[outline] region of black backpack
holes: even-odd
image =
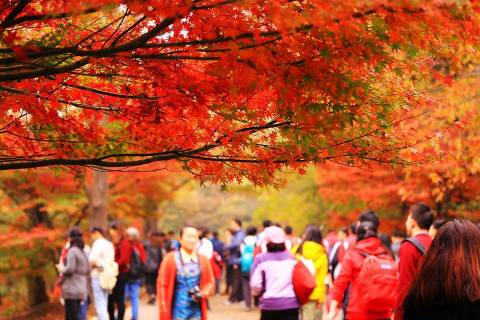
[[[130,258],[129,271],[129,279],[131,280],[135,280],[140,279],[145,272],[146,267],[144,263],[143,263],[141,259],[140,254],[135,248],[132,248],[131,259]]]

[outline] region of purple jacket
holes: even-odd
[[[296,261],[295,257],[286,251],[283,252],[277,252],[273,253],[269,252],[258,255],[255,259],[251,271],[251,276],[250,285],[253,290],[259,292],[264,288],[264,292],[260,300],[260,309],[265,310],[283,310],[300,308],[293,288],[292,279],[292,274]]]

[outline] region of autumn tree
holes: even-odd
[[[85,175],[80,175],[77,171],[53,170],[43,168],[34,170],[3,171],[0,175],[0,318],[7,312],[14,312],[45,303],[49,297],[48,293],[55,282],[56,274],[54,266],[57,262],[69,228],[77,226],[86,231],[92,226],[99,226],[97,217],[98,209],[94,214],[92,219],[90,192],[97,172],[89,172]],[[151,172],[148,165],[143,168],[149,172],[110,173],[104,187],[109,190],[109,196],[101,199],[105,211],[105,220],[121,219],[126,223],[135,222],[137,218],[141,224],[145,223],[145,230],[156,228],[156,223],[160,217],[158,207],[185,183],[186,178],[179,167],[176,172]],[[85,241],[89,242],[88,232],[85,232]]]
[[[399,155],[399,150],[408,149],[419,140],[410,133],[398,130],[398,124],[417,115],[434,104],[427,93],[416,90],[413,79],[431,76],[438,57],[447,61],[453,67],[467,63],[462,59],[466,46],[475,45],[478,32],[478,3],[471,1],[319,1],[210,0],[176,1],[97,0],[87,1],[1,0],[0,5],[0,105],[1,109],[0,146],[1,150],[0,170],[51,166],[80,166],[113,170],[156,162],[161,166],[165,160],[179,160],[186,170],[202,180],[229,182],[246,178],[257,184],[268,182],[276,171],[288,165],[303,172],[306,162],[332,160],[342,163],[357,164],[370,161],[401,163],[408,160]]]
[[[412,204],[418,201],[429,202],[441,217],[462,216],[475,220],[480,219],[480,199],[477,194],[480,187],[480,163],[477,155],[480,141],[478,105],[479,94],[478,90],[479,84],[478,67],[467,70],[449,87],[441,86],[437,93],[443,107],[417,119],[414,127],[415,131],[431,135],[431,140],[416,147],[416,153],[425,159],[416,165],[408,166],[375,165],[363,169],[334,165],[318,169],[319,193],[331,200],[343,202],[353,198],[375,208],[397,213],[397,219]]]

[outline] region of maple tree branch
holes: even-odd
[[[132,30],[142,22],[146,19],[146,16],[143,16],[134,23],[128,28],[121,33],[112,41],[111,46],[115,46],[115,45],[118,41]]]
[[[98,111],[102,111],[117,112],[121,109],[111,106],[94,106],[76,102],[66,100],[61,98],[56,100],[60,103],[70,105],[78,108]],[[27,95],[31,95],[41,99],[52,101],[52,98],[43,96],[39,93],[35,93],[25,90],[13,88],[2,86],[0,86],[0,91],[5,91],[17,94]]]
[[[217,139],[214,143],[205,145],[196,149],[176,150],[154,153],[129,153],[111,154],[94,158],[76,159],[57,158],[51,159],[36,159],[33,157],[19,157],[13,160],[6,162],[0,162],[0,170],[10,170],[42,167],[51,166],[93,166],[106,168],[132,167],[157,162],[178,159],[176,160],[184,159],[196,154],[201,154],[221,146],[221,140],[228,137],[225,135],[221,138]],[[279,123],[274,120],[264,125],[247,127],[235,131],[238,133],[248,132],[253,133],[263,130],[287,125],[290,123],[284,122]],[[108,159],[117,158],[133,158],[135,157],[145,157],[142,159],[119,161],[107,161]]]
[[[74,85],[63,83],[61,84],[67,87],[74,88],[82,90],[100,94],[119,98],[130,99],[137,99],[156,100],[160,98],[158,97],[150,97],[143,94],[135,95],[130,95],[124,94],[105,91],[98,89],[86,86],[80,85]]]
[[[1,25],[2,27],[6,27],[8,23],[12,22],[24,9],[31,1],[32,0],[20,0],[17,5],[7,16],[4,20]]]
[[[35,15],[30,15],[22,16],[13,20],[7,21],[6,20],[2,23],[2,27],[6,28],[14,26],[24,22],[30,22],[35,21],[55,19],[59,19],[73,16],[78,15],[88,14],[97,12],[101,7],[95,8],[90,8],[83,11],[79,13],[68,12],[60,13],[47,14]]]
[[[85,58],[62,67],[52,68],[44,67],[30,71],[14,73],[10,73],[0,74],[0,81],[15,81],[32,78],[51,75],[60,74],[68,72],[84,66],[90,63],[90,58]]]

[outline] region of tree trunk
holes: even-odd
[[[34,307],[44,303],[48,302],[48,298],[45,281],[43,275],[28,275],[26,279],[27,279],[28,294],[28,302],[30,307]],[[37,204],[24,210],[24,211],[28,218],[31,227],[36,227],[40,225],[43,225],[48,228],[52,228],[52,224],[48,215],[48,212],[45,211],[45,206],[41,203]]]
[[[39,275],[31,275],[27,277],[28,295],[29,306],[34,307],[42,304],[48,302],[48,298],[47,294],[45,281],[43,277]]]
[[[108,227],[108,214],[107,210],[108,202],[108,176],[106,172],[93,171],[93,182],[91,186],[88,190],[87,194],[89,201],[89,218],[90,226],[93,227],[95,226],[103,228],[105,231]]]

